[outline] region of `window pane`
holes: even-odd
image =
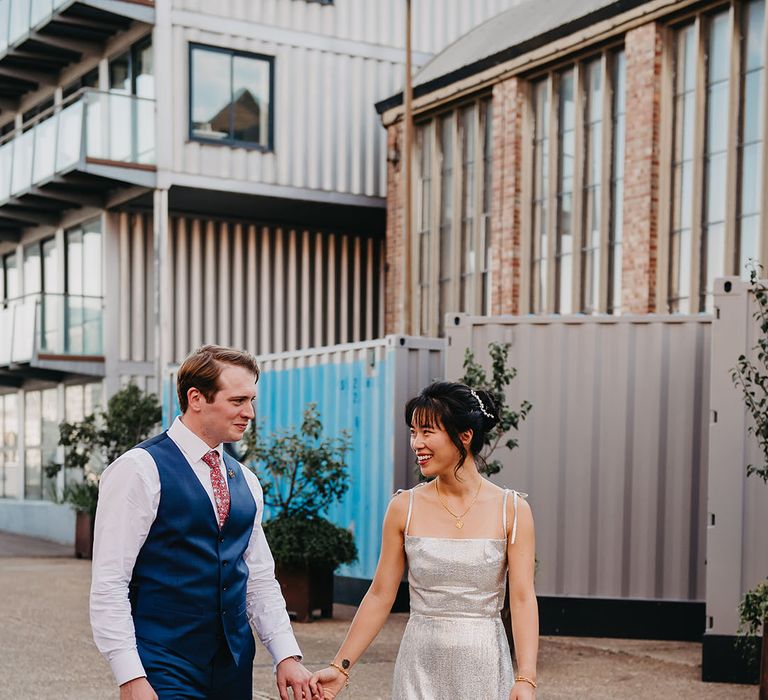
[[[24,250],[24,295],[40,293],[42,284],[41,266],[40,247],[39,242],[28,246]]]
[[[59,434],[58,427],[58,408],[57,403],[58,397],[56,388],[42,390],[41,423],[41,466],[45,467],[55,460]],[[55,479],[50,479],[43,474],[40,475],[43,482],[42,498],[51,499],[56,497],[55,486]]]
[[[475,194],[476,108],[472,106],[461,111],[461,118],[462,178],[462,208],[460,262],[461,269],[459,310],[475,314],[474,276],[476,269],[476,251],[474,227],[475,219]]]
[[[749,280],[750,272],[748,265],[750,262],[759,260],[760,254],[760,215],[754,215],[741,218],[740,223],[740,246],[738,256],[738,268],[737,273],[742,276],[745,280]]]
[[[6,299],[13,299],[20,296],[20,281],[16,254],[10,254],[5,256],[4,261],[6,292]]]
[[[611,250],[609,261],[609,284],[607,309],[609,313],[619,313],[621,308],[622,269],[623,201],[624,158],[626,89],[626,63],[624,50],[614,54],[612,68],[613,98],[613,122],[612,145],[613,150],[612,171],[611,216],[609,235],[609,243]]]
[[[109,61],[110,90],[112,91],[124,94],[131,94],[130,58],[130,54],[127,52]]]
[[[151,44],[144,44],[134,48],[134,94],[141,97],[154,99],[155,95],[154,79],[153,52],[153,48]]]
[[[231,58],[229,54],[197,48],[193,48],[191,58],[191,74],[192,128],[193,136],[198,137],[218,139],[230,137]]]
[[[7,394],[0,397],[0,466],[0,497],[9,498],[16,498],[20,497],[18,474],[19,467],[18,438],[19,424],[17,394]]]
[[[67,232],[67,293],[70,295],[83,295],[83,269],[82,265],[83,253],[83,235],[82,230],[77,229]]]
[[[559,169],[558,178],[557,263],[557,311],[565,314],[573,312],[572,293],[572,252],[573,246],[572,233],[573,178],[575,163],[575,114],[574,91],[574,73],[572,69],[560,74],[559,87],[558,157]]]
[[[100,220],[96,220],[84,225],[82,234],[83,246],[83,267],[84,275],[82,284],[83,294],[90,296],[102,296],[102,265],[101,242],[102,238]]]
[[[42,481],[41,458],[41,391],[29,391],[25,395],[25,497],[31,499],[42,499]]]
[[[440,255],[438,324],[442,331],[444,314],[455,309],[449,308],[452,304],[451,299],[451,290],[453,259],[453,237],[452,230],[453,208],[453,162],[454,154],[453,143],[454,123],[453,114],[441,119],[440,124],[441,176],[440,238],[439,243]]]
[[[233,56],[233,77],[234,139],[268,146],[269,136],[270,65],[267,61],[239,56]]]
[[[548,233],[549,219],[548,215],[549,177],[549,82],[544,80],[535,84],[533,93],[534,105],[534,171],[532,251],[531,286],[531,310],[535,313],[544,313],[548,307],[547,289],[549,245]]]

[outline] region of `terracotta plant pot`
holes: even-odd
[[[91,559],[93,550],[94,528],[94,519],[89,513],[83,512],[76,512],[75,537],[75,556],[78,558]]]
[[[290,618],[298,622],[308,622],[318,617],[327,618],[332,618],[333,596],[333,570],[328,569],[307,567],[303,568],[276,566],[276,578],[280,584]]]

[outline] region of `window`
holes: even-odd
[[[204,141],[249,146],[269,151],[272,147],[272,120],[273,59],[269,57],[195,45],[190,45],[190,138]]]
[[[416,181],[415,250],[418,281],[413,301],[416,332],[433,335],[443,333],[444,314],[452,312],[488,313],[490,300],[488,291],[490,282],[488,246],[490,231],[492,144],[491,101],[484,98],[438,116],[416,128]]]
[[[15,393],[0,395],[0,498],[16,498],[20,497],[18,474],[19,465],[18,444],[19,420],[18,414],[17,397]]]
[[[82,226],[66,231],[66,329],[65,352],[86,355],[102,355],[102,243],[101,220],[97,219]]]
[[[64,390],[65,402],[65,420],[70,423],[79,422],[102,407],[102,382],[91,383],[66,386]],[[78,468],[64,469],[64,488],[67,484],[82,481],[82,471]],[[104,466],[98,453],[94,453],[87,469],[91,471],[100,471]]]
[[[111,92],[153,99],[155,96],[153,66],[153,52],[151,39],[146,39],[135,44],[126,52],[111,59],[109,63],[109,86]]]
[[[530,259],[529,310],[533,313],[617,313],[620,307],[625,90],[625,60],[623,50],[610,50],[579,63],[554,71],[532,82],[530,90],[530,148],[532,167],[530,197]]]
[[[25,499],[36,500],[55,500],[55,481],[46,477],[44,467],[55,460],[58,441],[57,389],[51,388],[40,391],[30,391],[25,393],[25,472],[24,477]]]
[[[689,313],[713,310],[712,284],[719,276],[739,274],[748,278],[747,262],[761,257],[764,245],[761,234],[761,206],[764,160],[762,131],[764,127],[765,0],[751,0],[711,13],[699,13],[692,21],[674,30],[673,61],[673,133],[671,160],[671,216],[667,223],[669,263],[666,279],[666,299],[669,312]]]
[[[39,295],[40,307],[40,349],[44,351],[50,351],[59,349],[57,344],[61,315],[61,303],[59,275],[59,266],[57,256],[57,251],[54,237],[28,245],[24,249],[24,295]]]
[[[0,272],[0,284],[3,286],[0,289],[4,303],[17,298],[20,296],[20,279],[17,261],[17,255],[13,253],[3,256],[2,261],[2,269]]]

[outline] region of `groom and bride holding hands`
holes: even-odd
[[[437,382],[409,401],[404,411],[416,460],[427,483],[394,495],[384,519],[381,551],[376,573],[339,650],[327,667],[313,674],[305,668],[274,573],[274,562],[262,529],[263,495],[257,477],[223,450],[223,443],[240,440],[253,417],[259,368],[248,352],[208,345],[189,356],[178,370],[177,388],[181,413],[168,430],[121,455],[102,474],[95,528],[90,613],[95,643],[111,666],[123,700],[251,700],[254,633],[272,656],[280,700],[323,700],[338,696],[350,682],[351,670],[384,625],[407,567],[410,593],[410,615],[395,664],[392,698],[398,700],[531,700],[535,697],[538,642],[538,617],[534,586],[534,527],[530,508],[518,492],[501,489],[479,473],[484,434],[499,422],[492,396],[459,383]],[[500,615],[508,582],[517,664],[515,671]],[[356,697],[374,696],[360,689]]]

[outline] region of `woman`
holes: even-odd
[[[407,561],[409,572],[411,614],[400,647],[394,672],[392,700],[427,700],[441,698],[497,700],[532,700],[535,696],[538,641],[538,617],[534,586],[534,527],[530,508],[518,493],[499,488],[481,476],[478,470],[485,434],[499,422],[496,407],[489,393],[456,383],[436,382],[408,402],[405,412],[411,443],[422,475],[431,481],[394,496],[384,519],[382,548],[375,576],[339,650],[328,668],[315,673],[310,684],[315,698],[334,698],[349,682],[349,673],[383,626],[390,612]],[[507,573],[518,670],[513,674],[509,647],[500,617]]]

